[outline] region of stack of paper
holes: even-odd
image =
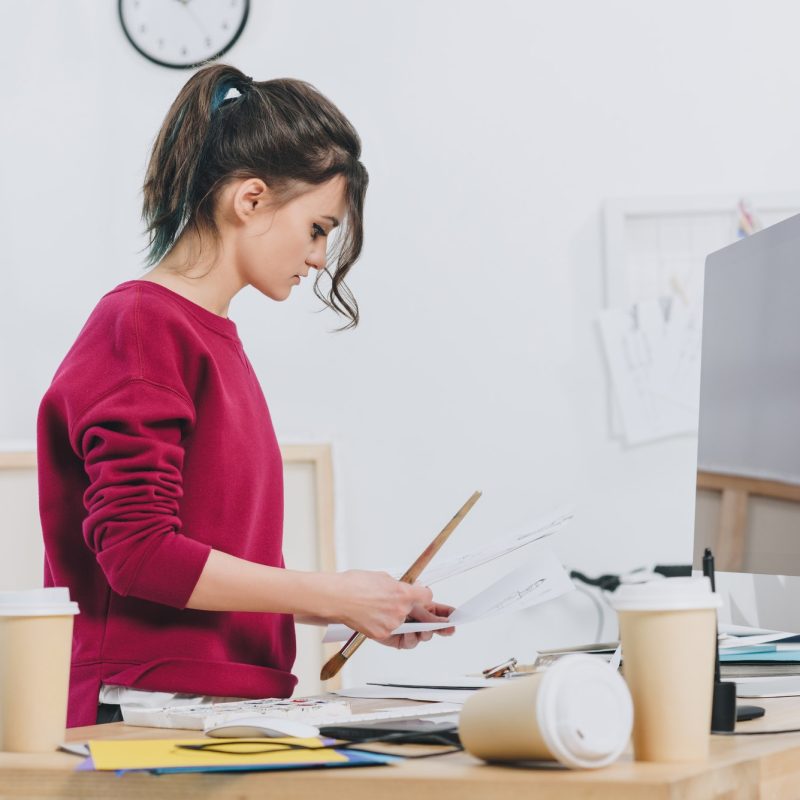
[[[733,647],[720,651],[720,670],[723,678],[759,677],[766,677],[776,675],[800,675],[800,644],[794,643],[766,643],[744,647]]]

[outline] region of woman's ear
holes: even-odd
[[[269,188],[264,181],[259,178],[248,178],[240,181],[235,185],[232,198],[233,210],[234,214],[239,221],[246,222],[252,220],[254,216],[270,204],[272,197]]]

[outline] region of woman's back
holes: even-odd
[[[283,508],[282,462],[266,402],[231,320],[212,313],[164,287],[148,281],[128,281],[101,299],[59,369],[41,404],[38,431],[40,506],[46,555],[45,586],[67,586],[82,610],[76,618],[68,725],[94,724],[100,682],[154,690],[243,697],[289,696],[293,687],[294,631],[291,615],[192,610],[185,607],[212,548],[257,563],[280,567]]]

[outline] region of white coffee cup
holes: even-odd
[[[632,695],[634,707],[633,741],[635,758],[641,761],[673,762],[705,760],[709,751],[717,623],[717,608],[722,604],[719,596],[712,592],[709,579],[704,577],[656,579],[642,584],[623,584],[612,596],[611,602],[618,614],[622,647],[623,673]]]
[[[0,593],[0,750],[12,752],[50,752],[56,750],[65,738],[74,615],[80,612],[77,603],[70,601],[68,588],[54,587]]]
[[[498,680],[501,685],[477,691],[466,701],[459,719],[459,734],[466,751],[486,761],[555,760],[571,768],[594,768],[606,766],[616,760],[626,747],[630,737],[633,711],[628,688],[618,673],[598,657],[584,654],[572,654],[559,659],[541,673]]]

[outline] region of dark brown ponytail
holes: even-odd
[[[218,191],[229,179],[260,177],[283,204],[302,192],[304,184],[319,185],[338,175],[345,177],[347,209],[330,267],[323,272],[332,279],[328,296],[319,291],[320,272],[317,276],[313,290],[326,305],[349,319],[346,329],[358,323],[358,305],[343,280],[361,253],[363,242],[363,207],[369,174],[360,161],[361,145],[357,132],[336,106],[306,82],[288,78],[256,82],[234,67],[216,63],[201,69],[188,80],[172,105],[156,138],[145,178],[143,214],[149,241],[148,266],[161,260],[187,228],[219,237],[213,214]],[[228,98],[232,89],[239,94]]]

